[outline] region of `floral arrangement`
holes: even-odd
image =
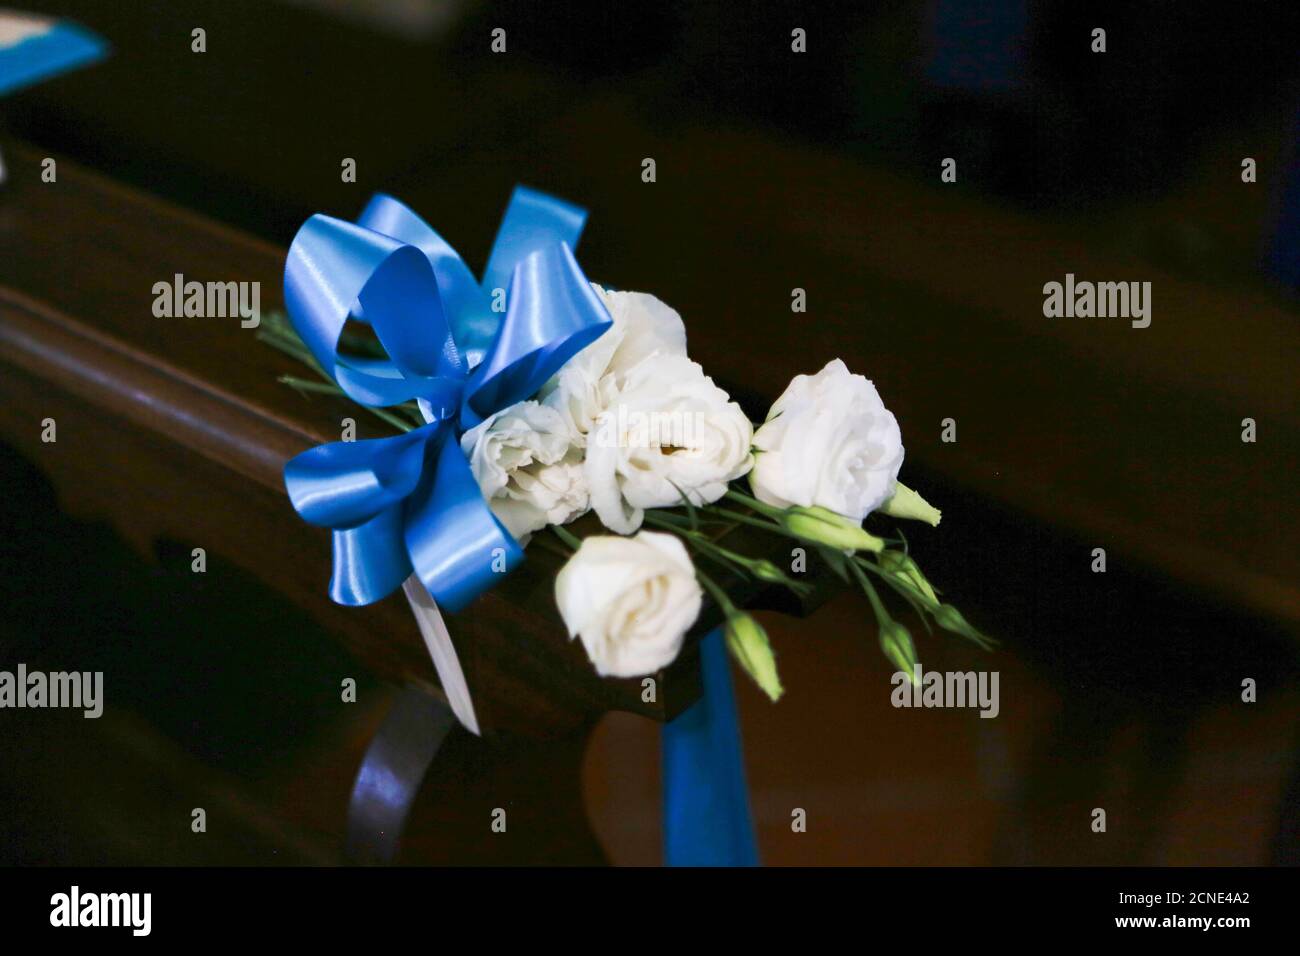
[[[314,216],[296,237],[285,276],[288,314],[263,320],[261,338],[312,368],[320,380],[286,375],[280,380],[304,393],[341,393],[359,402],[399,433],[391,438],[321,446],[294,459],[285,470],[290,496],[304,518],[335,529],[335,600],[368,604],[413,571],[439,602],[454,608],[492,584],[484,571],[507,572],[539,535],[568,555],[553,588],[560,615],[600,675],[638,678],[673,662],[709,594],[724,614],[726,644],[736,661],[774,701],[783,693],[775,656],[761,624],[732,602],[710,574],[716,567],[805,595],[806,559],[783,569],[767,557],[739,553],[723,545],[717,532],[742,524],[788,540],[865,593],[876,618],[880,647],[897,668],[915,679],[917,654],[910,631],[887,610],[880,591],[897,594],[925,621],[988,648],[991,642],[938,595],[899,536],[881,537],[862,526],[871,514],[938,525],[941,513],[897,479],[905,456],[898,425],[871,382],[836,359],[814,374],[797,374],[757,427],[688,353],[686,326],[678,312],[646,292],[614,291],[586,281],[572,255],[583,214],[573,206],[523,188],[516,191],[481,284],[435,232],[394,199],[378,195],[357,224]],[[568,525],[590,511],[609,533],[578,537]]]

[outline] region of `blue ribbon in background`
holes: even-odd
[[[438,604],[454,612],[501,579],[493,563],[514,569],[524,552],[494,516],[480,492],[458,440],[461,434],[494,413],[533,395],[561,366],[611,326],[609,315],[572,256],[586,219],[585,211],[539,192],[517,186],[502,222],[481,283],[450,245],[409,208],[383,193],[375,196],[355,223],[316,214],[301,227],[289,249],[285,272],[286,309],[295,328],[318,362],[354,401],[380,407],[416,399],[429,423],[398,437],[320,445],[293,458],[285,467],[285,481],[292,504],[305,521],[333,529],[332,600],[347,605],[369,604],[391,594],[414,570]],[[666,860],[671,865],[753,865],[757,862],[726,650],[717,630],[701,646],[704,698],[663,729]],[[349,319],[368,322],[388,355],[384,360],[340,353],[341,335]],[[492,311],[494,290],[508,288],[504,313]]]
[[[106,56],[109,48],[102,38],[74,24],[64,21],[48,21],[41,31],[8,46],[0,46],[0,95],[11,93],[21,88],[96,61]],[[0,20],[15,17],[22,22],[39,21],[37,18],[0,10]]]

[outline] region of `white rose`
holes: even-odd
[[[493,512],[515,538],[525,542],[528,535],[548,525],[565,523],[588,511],[589,498],[583,473],[581,450],[573,447],[574,435],[560,412],[534,401],[524,401],[495,414],[462,436],[461,441],[475,479]]]
[[[703,372],[702,368],[682,355],[653,354],[628,371],[588,435],[585,469],[592,507],[608,529],[627,535],[641,525],[644,509],[681,505],[683,493],[698,505],[722,498],[729,482],[747,473],[752,463],[751,444],[754,430],[745,413]]]
[[[572,359],[542,388],[540,395],[544,402],[564,414],[579,437],[579,444],[607,404],[609,396],[629,370],[649,355],[657,353],[684,356],[687,352],[685,327],[679,314],[652,295],[638,292],[610,292],[592,283],[609,312],[613,323],[609,329]]]
[[[673,535],[643,531],[632,537],[588,536],[555,578],[556,603],[571,637],[580,637],[591,661],[601,676],[634,677],[653,673],[674,661],[702,606],[702,594],[691,561],[681,541]]]
[[[771,409],[766,422],[754,435],[755,463],[748,479],[757,499],[778,507],[817,505],[859,521],[893,495],[904,452],[896,418],[885,408],[873,384],[863,376],[852,374],[841,360],[835,358],[814,376],[797,375]]]

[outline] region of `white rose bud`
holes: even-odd
[[[463,435],[460,443],[469,460],[471,470],[492,511],[513,536],[525,543],[530,534],[550,524],[563,524],[588,511],[589,496],[583,472],[580,449],[574,449],[572,430],[559,412],[534,401],[524,401],[495,414]]]
[[[747,473],[752,463],[752,426],[744,412],[703,371],[699,365],[682,356],[654,353],[630,370],[588,436],[585,469],[592,507],[608,529],[625,534],[635,531],[641,523],[645,509],[680,505],[685,495],[695,504],[711,503],[724,496],[729,482]]]
[[[565,415],[581,443],[628,371],[651,354],[686,355],[686,334],[684,324],[679,314],[652,295],[639,292],[609,292],[592,283],[609,312],[613,323],[609,329],[572,359],[541,389],[540,396],[545,403]]]
[[[904,454],[899,428],[893,415],[885,408],[873,384],[862,376],[851,373],[840,359],[834,359],[814,376],[797,375],[770,410],[766,423],[754,434],[755,463],[748,479],[757,499],[777,507],[820,506],[859,522],[893,495]]]
[[[702,606],[702,593],[689,555],[678,537],[644,530],[633,537],[589,536],[558,574],[555,581],[556,602],[569,634],[580,638],[597,672],[602,676],[635,677],[654,673],[674,661]]]

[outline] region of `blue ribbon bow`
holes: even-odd
[[[340,605],[365,605],[384,598],[415,572],[438,604],[456,612],[523,560],[523,550],[495,517],[480,492],[458,440],[460,434],[499,411],[534,394],[562,365],[611,326],[608,313],[572,255],[587,217],[584,209],[524,187],[516,187],[503,219],[481,284],[447,242],[405,205],[385,194],[376,194],[355,223],[315,214],[300,228],[289,249],[285,272],[285,302],[292,324],[319,363],[355,402],[384,407],[416,399],[428,424],[392,438],[323,444],[294,457],[285,467],[285,482],[293,506],[307,522],[333,529],[333,571],[329,596]],[[369,323],[389,358],[378,359],[340,353],[340,338],[349,318]],[[505,289],[505,312],[492,310]]]
[[[291,322],[316,359],[350,397],[362,404],[385,407],[415,399],[429,423],[398,437],[321,445],[296,456],[285,466],[285,481],[293,506],[306,521],[333,529],[332,600],[360,606],[386,597],[415,571],[439,605],[457,612],[523,559],[523,551],[483,500],[458,439],[460,434],[508,406],[532,396],[561,366],[612,325],[608,313],[572,256],[586,219],[586,211],[541,193],[517,186],[505,213],[481,284],[447,243],[408,207],[383,193],[374,196],[355,224],[316,214],[296,234],[285,265],[285,298]],[[670,864],[745,865],[756,861],[726,655],[716,631],[704,646],[705,698],[664,730],[667,857]],[[349,317],[369,323],[390,358],[378,359],[340,354],[340,338]],[[490,307],[502,289],[508,289],[504,314]]]

